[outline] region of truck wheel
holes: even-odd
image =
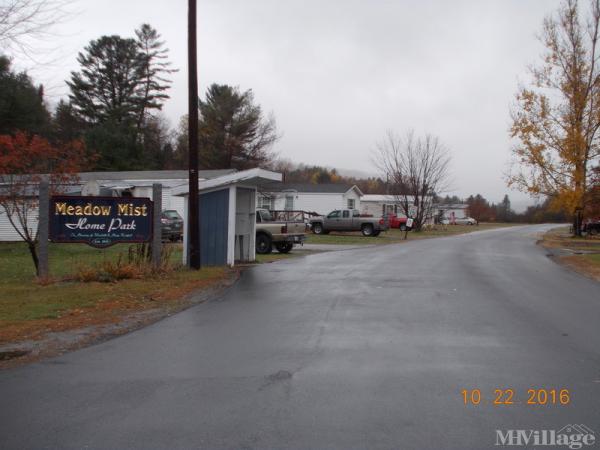
[[[590,228],[589,232],[587,233],[592,236],[599,234],[598,233],[598,229],[596,228]]]
[[[372,236],[374,232],[374,229],[372,224],[364,224],[361,228],[361,229],[363,236]]]
[[[272,243],[271,238],[267,235],[262,233],[256,236],[256,242],[255,246],[256,250],[256,253],[261,254],[268,254],[272,252]]]
[[[324,234],[324,230],[322,224],[320,223],[314,223],[312,226],[312,230],[314,234],[321,235],[319,234]]]
[[[293,247],[293,243],[289,242],[282,242],[280,243],[276,243],[275,246],[279,253],[283,253],[285,254],[289,253],[292,249]]]

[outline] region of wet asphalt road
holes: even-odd
[[[535,243],[535,234],[548,226],[526,226],[378,248],[326,253],[252,268],[221,300],[203,304],[140,331],[46,362],[0,373],[0,448],[188,448],[399,449],[494,448],[496,429],[559,429],[570,423],[585,424],[595,431],[600,442],[600,285],[554,264]],[[567,406],[526,406],[527,388],[569,388],[572,403]],[[515,390],[514,406],[492,406],[495,388],[511,388]],[[460,390],[480,388],[484,399],[479,406],[464,406]]]

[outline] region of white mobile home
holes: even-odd
[[[292,210],[310,212],[316,213],[320,215],[324,215],[336,209],[360,209],[363,194],[357,186],[344,184],[282,184],[280,187],[266,191],[257,192],[257,207],[273,210]]]
[[[451,221],[454,219],[462,219],[468,217],[468,204],[439,204],[434,206],[437,211],[437,216],[445,218]]]

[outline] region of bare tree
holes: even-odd
[[[34,51],[32,40],[40,40],[46,37],[52,27],[66,18],[68,14],[65,7],[72,2],[68,0],[0,0],[0,49],[5,50],[13,48],[27,55],[31,55]]]
[[[433,196],[447,189],[450,158],[448,151],[435,135],[427,134],[423,137],[415,137],[414,132],[410,131],[403,138],[393,131],[388,131],[385,140],[378,144],[375,156],[375,162],[383,176],[394,190],[392,194],[406,216],[414,218],[414,230],[419,231],[428,219],[432,217],[433,211]]]

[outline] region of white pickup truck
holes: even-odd
[[[257,209],[256,214],[256,253],[261,254],[266,254],[271,253],[274,246],[280,253],[289,253],[295,244],[303,244],[306,238],[305,230],[306,226],[304,222],[300,222],[286,221],[287,222],[274,221],[270,211],[263,209]]]

